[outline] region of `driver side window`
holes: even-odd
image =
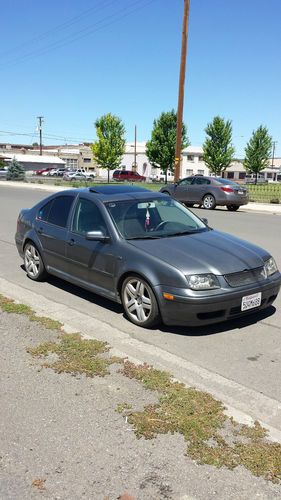
[[[98,207],[91,201],[86,199],[80,198],[75,208],[72,224],[71,230],[76,233],[84,235],[90,231],[101,231],[106,232],[106,224],[102,215]]]

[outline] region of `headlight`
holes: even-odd
[[[220,285],[218,280],[216,276],[212,274],[199,274],[197,275],[192,275],[186,276],[188,287],[193,290],[206,290],[220,288]]]
[[[275,261],[273,257],[270,257],[265,263],[264,267],[267,277],[268,277],[272,275],[276,272],[278,271],[278,269]]]

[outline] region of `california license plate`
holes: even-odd
[[[241,306],[241,311],[245,311],[254,308],[259,307],[261,304],[261,296],[262,296],[261,292],[260,292],[247,296],[242,297]]]

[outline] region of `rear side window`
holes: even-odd
[[[45,205],[39,210],[37,218],[43,221],[47,221],[48,219],[49,214],[51,206],[53,202],[53,200],[52,200]]]
[[[54,199],[39,210],[38,218],[54,225],[62,227],[66,227],[69,214],[74,200],[74,196],[59,196]]]

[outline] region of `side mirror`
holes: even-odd
[[[92,241],[98,241],[105,242],[109,240],[109,236],[108,236],[102,231],[98,230],[96,231],[88,231],[86,234],[86,239]]]

